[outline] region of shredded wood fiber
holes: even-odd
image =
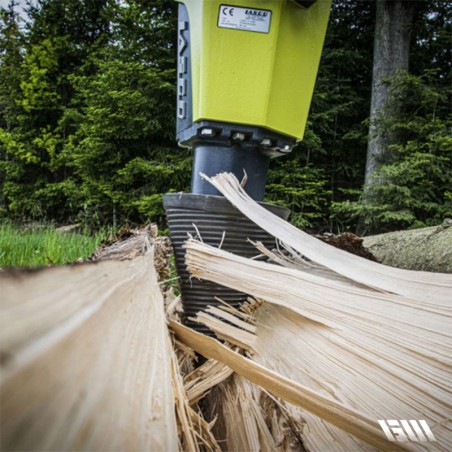
[[[234,175],[229,173],[222,173],[212,178],[202,176],[210,182],[240,211],[259,226],[285,243],[309,259],[333,270],[338,273],[363,284],[406,296],[424,302],[433,301],[449,306],[452,286],[452,275],[448,274],[406,270],[389,267],[356,256],[331,246],[313,237],[273,214],[255,202],[247,195]]]
[[[187,246],[187,261],[190,271],[196,276],[243,291],[279,306],[270,308],[266,304],[264,312],[272,308],[272,315],[266,315],[264,323],[259,310],[256,336],[250,345],[262,357],[264,364],[299,382],[306,382],[310,388],[332,395],[365,413],[373,419],[427,419],[435,428],[437,440],[435,446],[447,448],[451,433],[451,351],[450,315],[441,303],[438,307],[431,301],[426,308],[421,302],[391,294],[375,292],[302,272],[240,257],[195,241],[188,241]],[[214,329],[221,332],[221,326],[215,318]],[[232,327],[227,325],[228,334],[233,335]]]
[[[328,272],[299,270],[300,264],[287,268],[235,256],[192,240],[187,242],[187,265],[193,275],[245,292],[267,301],[259,311],[255,336],[247,345],[256,352],[253,360],[302,385],[318,395],[330,398],[340,404],[358,411],[362,416],[375,422],[379,419],[426,419],[437,440],[433,443],[403,443],[411,449],[451,450],[452,389],[450,380],[452,359],[450,292],[452,275],[400,271],[341,252],[299,231],[271,214],[261,211],[259,206],[247,197],[236,180],[229,175],[220,175],[211,180],[242,212],[280,240],[310,259],[360,284],[341,279],[332,279]],[[325,416],[319,403],[317,413],[302,405],[305,412],[304,442],[308,450],[365,450],[368,445],[390,449],[356,434],[360,427],[356,424],[355,432],[337,425]],[[222,328],[221,320],[205,312],[198,319],[220,334],[234,335],[231,319]],[[244,334],[240,324],[236,334],[245,342],[252,332]],[[351,418],[349,428],[356,420]]]
[[[196,320],[210,327],[225,345],[178,324],[180,300],[166,290],[166,311],[152,256],[156,235],[149,231],[103,254],[133,260],[48,269],[37,273],[0,276],[2,295],[0,307],[0,353],[1,450],[162,450],[213,451],[226,450],[324,451],[385,450],[452,450],[452,385],[450,379],[452,363],[451,298],[452,276],[393,269],[337,250],[303,233],[261,208],[245,195],[237,180],[230,175],[219,175],[210,181],[246,215],[278,238],[291,257],[257,247],[280,266],[244,259],[192,240],[187,242],[187,264],[194,275],[250,294],[264,302],[253,300],[240,311],[226,306],[212,307],[198,314]],[[437,440],[433,443],[390,443],[377,423],[377,419],[426,419]],[[203,398],[213,412],[208,423],[196,404]],[[167,251],[160,251],[159,274],[167,275]],[[194,350],[210,359],[194,370]],[[176,336],[169,337],[165,313]]]
[[[188,452],[199,452],[200,450],[215,451],[221,451],[218,443],[212,433],[212,426],[207,423],[204,418],[195,408],[190,406],[193,402],[189,400],[184,383],[181,372],[175,349],[171,348],[170,350],[172,365],[171,369],[172,373],[172,380],[174,389],[175,397],[174,401],[180,442],[179,449]],[[204,446],[203,450],[200,445]]]
[[[389,442],[380,429],[378,423],[360,412],[337,401],[332,398],[321,394],[308,388],[242,356],[211,338],[170,320],[170,325],[175,333],[177,338],[197,351],[207,357],[222,362],[233,369],[236,373],[267,390],[274,395],[286,401],[302,408],[352,434],[375,447],[386,450],[412,450],[409,446],[393,445]]]
[[[152,252],[129,261],[109,261],[91,264],[53,268],[18,276],[2,276],[2,297],[0,317],[0,339],[2,355],[0,394],[1,404],[1,450],[178,450],[178,437],[171,374],[170,344],[163,308],[162,296],[156,280]]]
[[[207,397],[206,402],[213,416],[217,417],[213,431],[225,450],[232,451],[298,451],[302,450],[300,435],[301,423],[299,430],[292,429],[293,425],[287,422],[287,418],[281,412],[281,406],[275,403],[261,388],[235,373],[230,379],[215,388],[213,392]]]

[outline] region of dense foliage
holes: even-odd
[[[13,4],[0,10],[0,218],[17,221],[42,220],[61,222],[80,221],[89,226],[155,221],[165,224],[160,194],[169,191],[188,190],[191,170],[191,153],[175,146],[175,78],[177,2],[161,0],[38,0],[27,8],[27,19],[20,18]],[[268,186],[268,200],[290,207],[294,212],[292,221],[299,226],[313,230],[353,229],[360,220],[370,232],[435,223],[449,215],[451,151],[450,128],[450,22],[452,4],[438,0],[424,0],[418,10],[414,26],[410,74],[401,74],[391,82],[394,101],[400,105],[397,117],[382,118],[379,134],[397,129],[401,142],[395,143],[397,159],[382,168],[384,182],[365,202],[358,197],[363,183],[368,128],[375,2],[338,1],[334,3],[305,139],[291,155],[272,162]]]
[[[396,114],[392,113],[381,118],[378,125],[379,133],[392,133],[398,137],[398,143],[391,146],[395,158],[390,162],[384,163],[379,171],[374,174],[375,183],[371,185],[364,201],[360,191],[358,201],[349,200],[333,204],[333,212],[346,221],[361,220],[363,232],[380,232],[439,224],[452,214],[452,171],[451,164],[452,142],[452,117],[448,112],[449,106],[447,89],[436,87],[431,78],[436,77],[436,73],[427,73],[420,77],[401,72],[388,82],[390,86],[390,101],[388,105],[395,104],[399,107]]]
[[[40,0],[28,10],[30,19],[24,27],[19,26],[20,19],[12,7],[2,11],[1,35],[8,46],[2,56],[0,71],[7,73],[12,82],[2,85],[0,134],[2,214],[6,217],[21,221],[28,219],[64,222],[78,220],[94,225],[129,222],[164,221],[160,194],[169,190],[182,190],[188,185],[190,170],[189,153],[175,149],[174,137],[175,121],[174,107],[175,89],[175,30],[177,18],[175,3],[171,1],[132,1],[124,2],[73,0]]]

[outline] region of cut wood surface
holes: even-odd
[[[1,299],[0,310],[1,378],[0,392],[1,408],[1,449],[6,451],[15,450],[152,451],[178,451],[178,436],[171,373],[171,354],[162,297],[156,278],[152,252],[128,261],[112,261],[47,269],[31,273],[23,272],[0,274]]]
[[[223,173],[211,178],[204,175],[203,177],[212,183],[237,209],[263,229],[276,237],[309,259],[322,265],[338,273],[368,286],[381,289],[424,302],[434,301],[449,304],[451,296],[452,284],[452,275],[448,274],[406,270],[390,267],[358,257],[324,243],[299,229],[268,211],[254,201],[247,195],[234,175],[230,173]]]
[[[350,255],[314,239],[265,211],[246,196],[235,178],[223,174],[211,180],[249,217],[280,240],[285,252],[257,247],[278,265],[242,258],[194,240],[187,241],[187,266],[193,275],[255,296],[239,310],[223,305],[199,312],[195,320],[209,327],[225,344],[179,325],[180,299],[166,291],[164,301],[158,279],[169,275],[167,240],[153,257],[158,239],[152,227],[142,231],[130,231],[131,237],[95,254],[109,261],[26,272],[7,272],[0,274],[0,356],[1,450],[72,451],[202,451],[236,450],[315,451],[432,450],[449,451],[452,445],[452,340],[451,275],[397,270]],[[437,442],[389,442],[378,424],[379,419],[426,419]],[[194,370],[195,351],[210,359]],[[168,333],[167,318],[170,322],[174,335]]]
[[[186,245],[187,253],[186,258],[188,269],[194,276],[216,282],[265,300],[277,306],[260,308],[256,336],[249,344],[262,359],[262,363],[285,376],[357,409],[373,419],[426,419],[433,426],[437,441],[431,449],[448,450],[452,433],[452,385],[450,380],[452,359],[451,309],[440,303],[423,303],[397,295],[373,291],[323,277],[238,256],[190,239]],[[196,318],[217,332],[224,330],[218,317],[206,322],[207,312]],[[230,337],[234,335],[230,320],[224,329]],[[329,443],[326,435],[324,443],[317,441],[320,450]],[[239,322],[237,333],[245,341]],[[336,431],[329,440],[337,436]]]

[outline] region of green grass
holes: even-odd
[[[65,233],[57,232],[53,227],[46,227],[33,230],[24,230],[9,224],[0,225],[0,268],[8,268],[12,267],[27,268],[49,265],[55,265],[75,262],[78,258],[85,259],[92,254],[107,235],[105,231],[101,231],[95,235],[91,235],[79,233]]]
[[[164,287],[167,288],[172,287],[174,291],[174,295],[176,296],[180,295],[180,281],[178,273],[176,268],[174,255],[169,256],[170,270],[170,274],[163,282]]]

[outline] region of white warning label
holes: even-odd
[[[268,10],[238,7],[230,5],[220,5],[218,20],[218,27],[263,33],[268,33],[270,26],[272,12]]]

